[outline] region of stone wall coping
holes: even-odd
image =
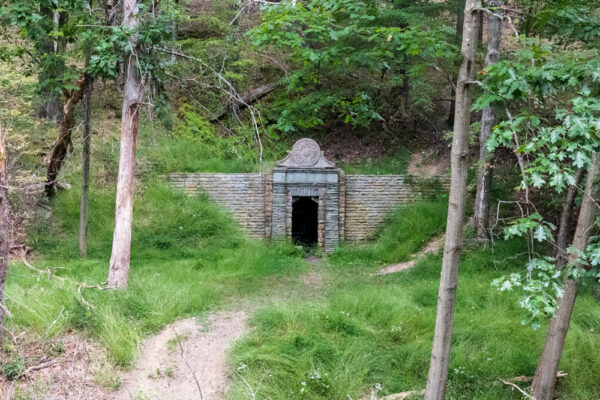
[[[386,178],[386,177],[395,178],[404,177],[421,179],[426,180],[434,180],[438,179],[443,180],[450,179],[450,175],[438,175],[427,177],[417,175],[403,174],[346,174],[345,177],[362,177],[375,178],[379,177]]]
[[[259,176],[267,174],[265,173],[254,172],[250,173],[228,173],[206,172],[190,172],[188,173],[172,173],[168,174],[168,177],[178,177],[197,176],[201,175],[220,176]]]

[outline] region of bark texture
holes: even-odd
[[[495,106],[489,105],[483,109],[481,120],[481,128],[479,141],[480,145],[479,163],[478,170],[476,195],[474,211],[474,226],[478,237],[482,239],[488,238],[489,234],[489,225],[491,190],[493,171],[490,155],[486,145],[496,123],[496,117]],[[496,15],[490,15],[488,25],[488,37],[486,61],[485,62],[486,67],[498,63],[501,40],[502,30],[501,32],[502,21],[500,17]],[[490,0],[488,3],[489,7],[501,7],[501,0]]]
[[[90,178],[90,159],[91,129],[90,123],[91,115],[91,102],[93,86],[91,81],[84,94],[84,127],[82,137],[83,144],[82,155],[82,188],[80,206],[80,219],[79,242],[79,249],[82,257],[87,257],[88,231],[89,186]]]
[[[575,184],[569,187],[561,215],[557,237],[557,265],[562,267],[566,262],[566,251],[569,239],[569,235],[571,227],[572,217],[575,199],[578,187],[581,183],[584,172],[584,170],[580,167],[575,176]]]
[[[49,80],[55,79],[63,72],[64,66],[64,60],[54,54],[61,53],[66,49],[66,40],[62,37],[52,40],[49,35],[46,39],[39,42],[37,49],[39,53],[48,55],[51,62],[45,64],[38,77],[38,81],[40,85],[40,90],[39,95],[41,102],[38,106],[37,114],[39,118],[43,118],[57,122],[62,119],[62,101],[60,93],[53,91],[43,83]],[[52,19],[54,24],[53,29],[57,30],[62,26],[68,22],[68,13],[55,11],[48,7],[44,6],[40,6],[40,12],[46,19]]]
[[[126,81],[123,101],[119,165],[117,187],[115,215],[115,223],[111,258],[108,279],[108,286],[114,288],[125,288],[128,284],[130,261],[131,236],[133,216],[133,201],[135,181],[136,146],[138,130],[139,107],[142,91],[142,79],[133,51],[129,56],[126,68]],[[133,29],[137,28],[138,24],[137,14],[138,10],[137,0],[125,0],[123,4],[123,25]],[[137,48],[134,35],[130,38],[132,50]]]
[[[457,82],[456,101],[451,158],[451,181],[446,233],[438,298],[434,338],[425,396],[425,400],[440,400],[444,398],[446,388],[454,315],[459,261],[461,252],[464,211],[466,199],[466,190],[468,166],[468,143],[470,123],[470,110],[472,101],[471,86],[469,82],[473,80],[474,70],[474,60],[477,46],[479,18],[477,9],[481,7],[480,1],[474,0],[467,0],[464,13],[464,22],[461,51],[462,59]]]
[[[10,212],[8,200],[8,179],[6,153],[5,137],[2,130],[2,126],[0,124],[0,339],[2,338],[4,317],[5,313],[4,290],[8,269],[8,261],[10,249]]]
[[[85,74],[76,81],[77,89],[71,92],[66,103],[63,108],[63,116],[59,126],[59,136],[52,149],[48,158],[47,176],[47,180],[45,188],[45,193],[49,198],[55,194],[58,174],[72,145],[71,134],[75,124],[76,110],[76,106],[82,98],[90,82],[89,75]]]
[[[567,278],[564,285],[564,294],[558,301],[558,309],[555,316],[551,321],[548,330],[545,344],[531,388],[535,400],[552,400],[555,381],[571,317],[577,294],[578,282]],[[594,183],[597,177],[599,168],[599,155],[594,155],[591,168],[588,173],[584,195],[572,244],[575,249],[585,251],[592,227],[595,223],[596,210],[597,206],[595,200],[597,194],[594,188]],[[567,261],[576,261],[578,255],[570,254]]]

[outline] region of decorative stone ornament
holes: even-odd
[[[291,151],[284,159],[277,162],[277,166],[281,167],[302,168],[334,168],[335,164],[327,160],[326,159],[318,144],[314,140],[307,138],[302,138],[295,143]]]

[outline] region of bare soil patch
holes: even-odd
[[[417,152],[412,154],[410,162],[407,170],[407,174],[429,178],[436,176],[443,175],[446,173],[449,167],[449,156],[437,154],[436,150],[426,150],[428,151]]]
[[[109,398],[116,400],[127,400],[138,397],[146,399],[173,399],[184,400],[191,399],[216,400],[221,399],[228,382],[226,359],[228,350],[233,342],[247,332],[247,315],[244,311],[236,312],[221,311],[210,315],[205,322],[200,323],[194,319],[184,319],[167,326],[159,333],[145,340],[141,346],[141,354],[133,369],[124,375],[122,388]]]
[[[312,289],[318,289],[324,286],[324,281],[323,277],[319,272],[312,270],[301,277],[302,280],[304,284],[308,287]]]
[[[420,258],[432,253],[436,252],[444,242],[444,235],[441,235],[431,240],[424,248],[417,253],[413,255],[412,259],[408,261],[390,265],[381,269],[376,273],[371,275],[385,275],[394,273],[402,271],[413,267],[416,261]]]
[[[37,400],[64,400],[78,399],[82,400],[103,399],[107,397],[106,390],[100,383],[107,385],[118,385],[118,378],[111,369],[100,346],[89,339],[86,339],[72,333],[68,333],[59,340],[43,341],[22,333],[13,338],[12,352],[2,355],[1,364],[6,368],[11,365],[13,371],[21,371],[22,376],[18,379],[8,380],[4,374],[0,379],[0,399],[5,400],[15,398]]]
[[[335,162],[344,162],[351,163],[359,161],[363,159],[376,159],[382,156],[386,151],[388,147],[385,142],[375,137],[370,136],[367,138],[360,138],[347,131],[347,126],[342,129],[336,130],[334,134],[329,134],[325,139],[322,148],[327,158]]]

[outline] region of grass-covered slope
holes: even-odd
[[[397,261],[405,259],[426,242],[427,238],[443,229],[444,218],[443,203],[418,203],[396,214],[376,243],[342,250],[323,268],[329,285],[324,294],[308,301],[293,301],[267,307],[256,313],[252,321],[254,332],[235,347],[232,364],[246,366],[239,372],[255,390],[260,384],[259,398],[282,399],[361,399],[371,389],[382,388],[380,396],[425,387],[433,334],[441,260],[441,254],[431,255],[417,263],[413,269],[385,276],[370,276],[378,267],[362,261]],[[460,266],[448,399],[521,399],[520,394],[501,384],[497,379],[534,374],[544,339],[545,327],[535,331],[520,323],[523,315],[514,294],[499,294],[489,283],[500,275],[522,268],[523,260],[512,257],[524,251],[519,242],[498,242],[493,249],[467,251]],[[578,299],[561,366],[570,375],[560,380],[557,388],[560,399],[596,399],[600,388],[600,335],[600,305],[588,292]],[[235,400],[248,399],[248,387],[238,376],[230,392],[230,398]]]
[[[389,215],[381,226],[379,232],[375,232],[376,241],[360,246],[351,243],[343,244],[330,258],[332,263],[339,266],[356,264],[365,265],[379,265],[385,263],[392,263],[409,260],[412,254],[416,252],[427,243],[432,236],[443,233],[445,228],[447,209],[446,195],[439,198],[440,199],[418,202],[398,209]]]
[[[261,281],[268,276],[296,273],[304,267],[297,250],[289,245],[271,245],[261,241],[249,239],[223,211],[206,197],[191,198],[155,182],[139,188],[135,205],[129,290],[125,291],[102,291],[90,288],[83,291],[84,298],[96,308],[88,308],[79,297],[76,282],[95,284],[106,280],[111,249],[114,208],[114,191],[93,191],[90,196],[89,259],[81,259],[78,254],[77,238],[79,215],[79,191],[75,189],[60,194],[53,205],[54,215],[45,222],[40,222],[30,238],[38,256],[34,263],[37,268],[55,268],[56,277],[41,276],[17,263],[10,268],[7,289],[7,304],[13,315],[8,324],[22,328],[30,328],[44,337],[69,329],[84,330],[106,346],[113,361],[121,365],[128,365],[137,354],[139,341],[149,333],[158,331],[166,324],[183,316],[197,315],[222,303],[259,290]]]

